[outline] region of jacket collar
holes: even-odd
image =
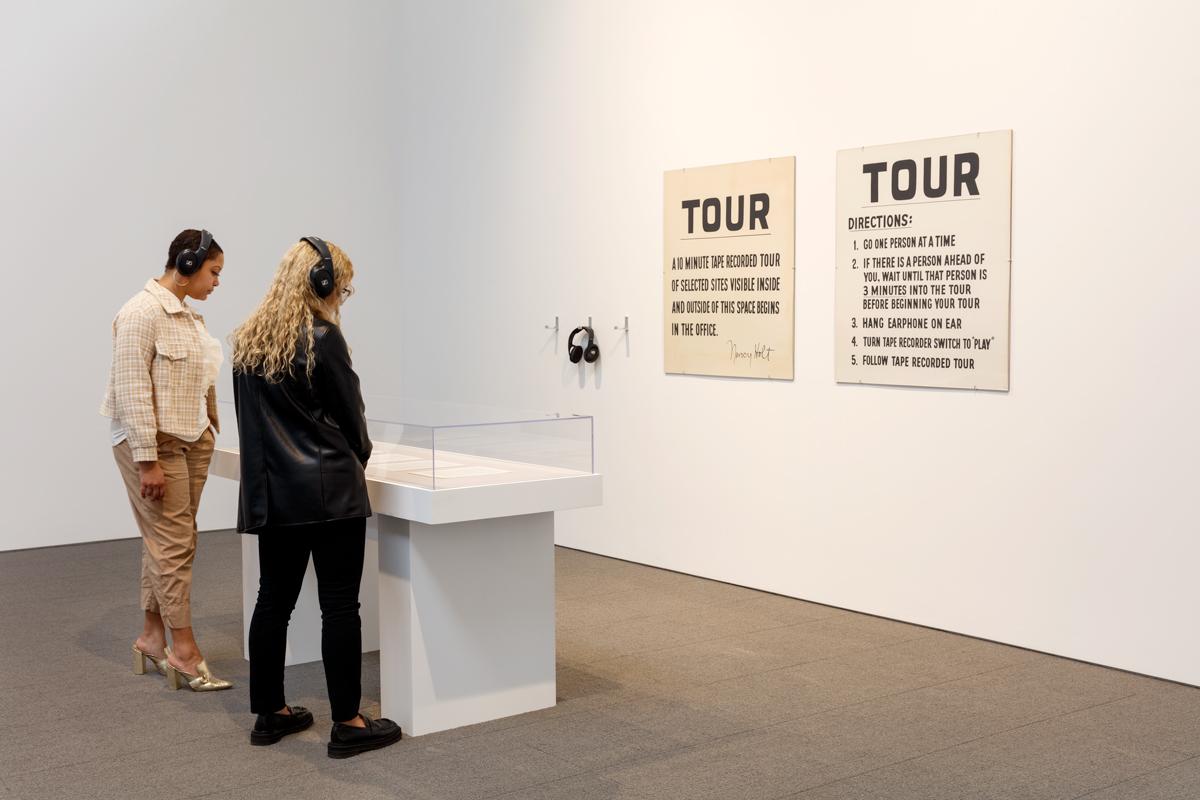
[[[184,303],[173,293],[159,284],[157,280],[152,278],[148,280],[144,288],[148,292],[160,303],[165,311],[169,314],[181,313],[189,310],[188,306]]]

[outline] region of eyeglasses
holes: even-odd
[[[343,303],[347,301],[354,293],[354,287],[351,285],[347,285],[341,289],[340,294],[340,299]]]

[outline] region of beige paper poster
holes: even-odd
[[[839,151],[837,161],[835,372],[837,382],[1000,390],[1009,389],[1012,130]]]
[[[794,156],[664,172],[664,348],[666,373],[780,379],[792,379],[794,334],[795,162]]]

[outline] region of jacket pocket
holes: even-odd
[[[155,342],[156,354],[172,362],[184,360],[189,356],[186,347],[178,343],[159,340]]]
[[[191,365],[186,347],[178,343],[161,340],[155,342],[156,355],[153,361],[151,375],[156,397],[156,404],[160,412],[173,407],[185,397],[190,380]],[[160,425],[173,418],[159,419]]]

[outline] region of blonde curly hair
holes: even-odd
[[[284,256],[264,297],[254,312],[228,337],[232,348],[232,366],[235,371],[264,376],[269,382],[278,383],[286,376],[293,377],[293,359],[302,341],[307,358],[307,376],[311,377],[314,367],[314,338],[313,321],[314,315],[340,325],[338,294],[353,281],[353,264],[342,249],[326,241],[333,262],[335,287],[327,301],[317,296],[310,285],[309,272],[321,259],[315,249],[303,240],[293,245]]]

